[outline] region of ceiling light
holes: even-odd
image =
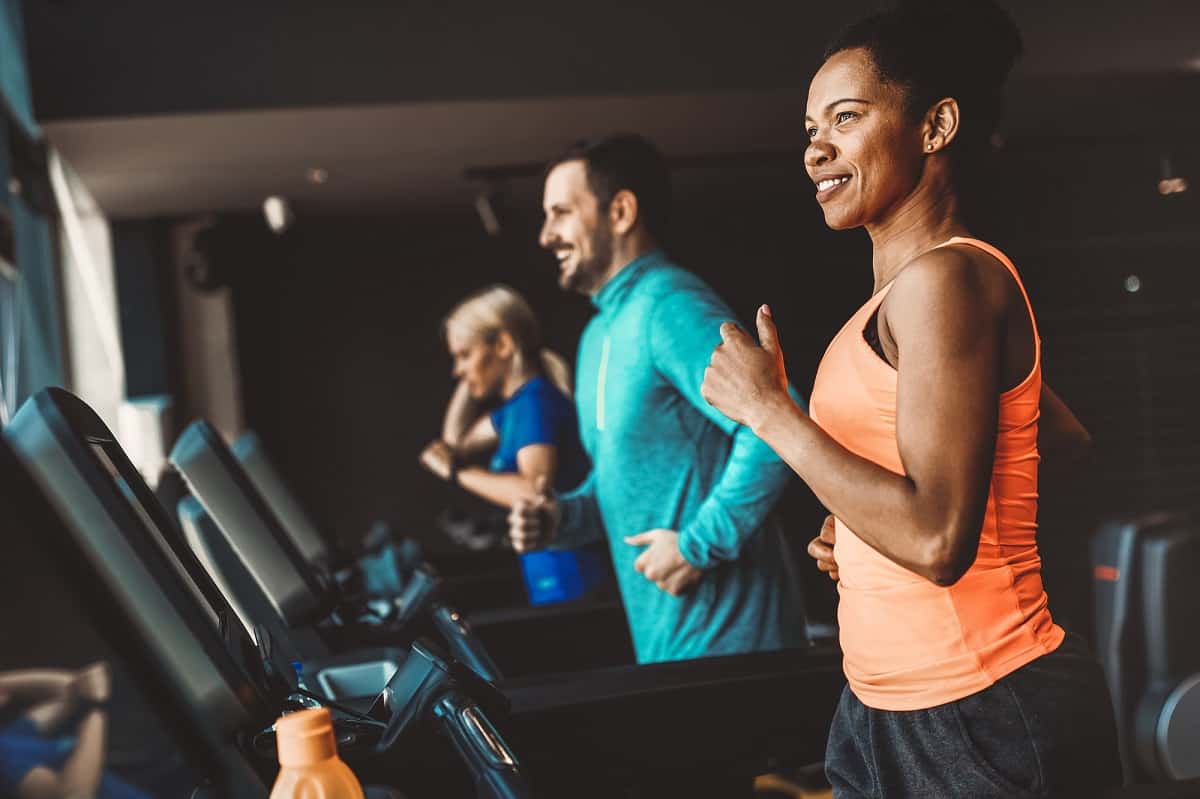
[[[267,223],[272,232],[279,235],[285,232],[293,221],[294,215],[287,199],[279,196],[270,196],[263,202],[263,212]]]
[[[317,167],[311,167],[306,170],[305,175],[307,181],[312,184],[317,185],[321,185],[327,182],[328,178],[328,173],[325,169]]]

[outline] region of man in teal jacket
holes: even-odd
[[[701,398],[700,387],[722,323],[735,318],[724,302],[701,279],[671,263],[658,245],[671,199],[666,165],[651,144],[636,135],[619,135],[577,145],[552,164],[546,175],[541,245],[555,253],[560,265],[560,285],[591,296],[598,312],[585,329],[578,353],[576,397],[582,440],[594,467],[580,488],[558,498],[541,486],[538,497],[516,503],[510,516],[510,534],[518,552],[546,546],[575,546],[607,535],[638,659],[641,663],[800,646],[803,635],[801,602],[780,533],[769,517],[792,471],[748,429],[732,422]]]

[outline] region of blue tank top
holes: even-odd
[[[586,477],[589,467],[580,439],[578,422],[574,404],[565,394],[544,377],[536,376],[524,384],[503,404],[491,413],[491,420],[499,438],[498,447],[490,463],[492,472],[517,472],[517,453],[525,447],[537,444],[554,445],[557,449],[558,463],[554,488],[560,493],[574,488]]]
[[[28,772],[41,765],[56,771],[60,769],[71,754],[75,746],[75,740],[68,736],[42,738],[32,722],[26,719],[20,719],[0,728],[0,795],[15,796],[18,786]]]
[[[0,728],[0,796],[15,796],[21,783],[29,772],[38,767],[44,767],[56,772],[60,771],[73,752],[77,742],[73,736],[60,736],[42,737],[33,723],[27,719],[19,719]],[[96,799],[150,799],[141,790],[108,773],[104,773],[97,788]]]

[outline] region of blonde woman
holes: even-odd
[[[575,408],[570,395],[570,370],[560,356],[542,348],[538,323],[530,306],[517,292],[506,286],[494,285],[466,298],[449,313],[442,327],[453,364],[453,376],[459,381],[448,407],[441,439],[428,444],[419,459],[430,472],[497,506],[507,508],[520,499],[536,496],[540,485],[563,491],[573,489],[586,475],[589,466],[580,442]],[[490,452],[487,468],[470,464],[479,462]],[[499,402],[489,413],[484,410]]]

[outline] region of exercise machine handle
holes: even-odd
[[[397,612],[391,623],[400,628],[412,624],[422,613],[430,607],[439,588],[441,581],[433,572],[431,568],[423,567],[415,570],[406,582],[402,593],[395,601]]]
[[[479,706],[459,691],[450,691],[439,698],[434,708],[434,714],[471,772],[479,799],[528,799],[531,794],[515,756]]]
[[[438,604],[434,607],[432,617],[436,628],[447,644],[454,659],[468,667],[485,680],[494,683],[498,682],[501,676],[499,668],[488,652],[482,641],[476,636],[463,616],[455,610],[445,605]]]

